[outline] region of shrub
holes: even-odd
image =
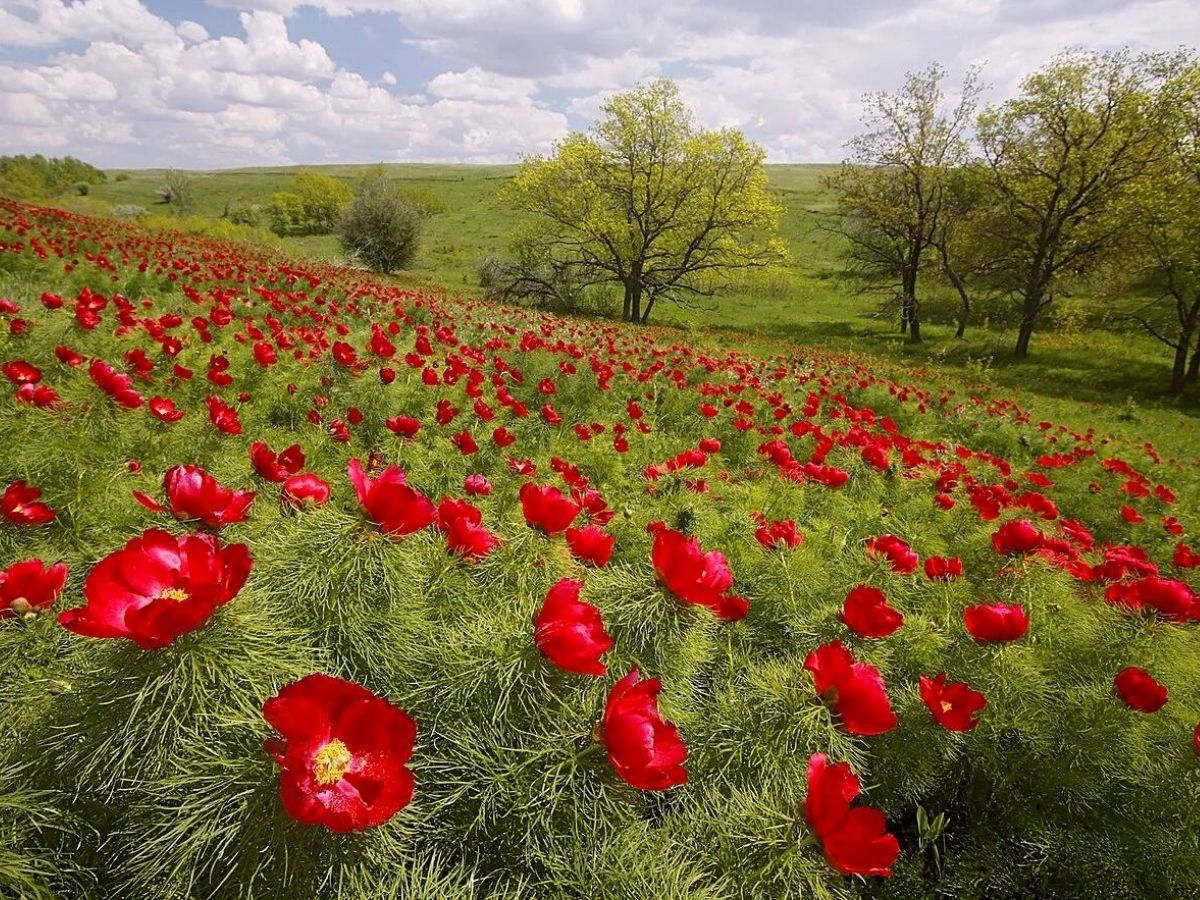
[[[144,207],[134,204],[118,204],[112,208],[111,215],[116,218],[123,219],[138,219],[143,218],[149,215],[149,211]]]
[[[271,198],[267,206],[266,211],[271,230],[276,234],[281,236],[296,233],[302,233],[305,229],[305,213],[302,199],[296,194],[289,192],[276,192]]]
[[[224,218],[236,225],[243,225],[258,228],[263,225],[269,214],[268,208],[261,204],[253,203],[240,203],[227,206]]]
[[[352,190],[342,182],[330,176],[319,173],[302,173],[296,177],[290,189],[273,194],[266,211],[273,231],[278,235],[301,234],[327,234],[333,231],[343,210],[352,198]]]
[[[352,201],[343,213],[338,226],[338,232],[343,248],[347,254],[376,272],[388,273],[409,267],[416,257],[426,216],[410,202],[391,180],[380,172],[367,176],[356,187]]]

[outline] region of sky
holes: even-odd
[[[0,153],[70,154],[106,168],[166,166],[195,169],[258,165],[410,161],[496,163],[550,151],[565,133],[589,126],[607,95],[660,75],[674,78],[702,126],[739,128],[765,147],[770,163],[838,161],[859,124],[864,92],[896,89],[907,72],[940,61],[956,83],[970,65],[983,65],[992,100],[1014,95],[1022,79],[1065,47],[1165,50],[1200,43],[1200,0],[625,0],[0,0]]]

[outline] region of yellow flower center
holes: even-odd
[[[334,739],[319,750],[314,759],[314,774],[319,785],[326,785],[334,783],[343,778],[353,759],[352,755],[344,743],[338,739]]]
[[[187,592],[179,588],[173,588],[162,591],[157,599],[162,600],[167,600],[182,601],[188,598]]]
[[[953,709],[952,704],[944,700],[940,700],[939,703],[942,709],[943,713],[947,713]]]

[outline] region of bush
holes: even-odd
[[[224,217],[233,224],[249,226],[255,228],[262,227],[269,214],[269,209],[261,204],[250,203],[248,204],[232,204],[227,206]]]
[[[351,200],[352,192],[344,183],[330,176],[317,173],[303,173],[297,176],[289,190],[275,193],[266,209],[272,230],[279,235],[329,234],[335,229],[342,211]]]
[[[149,215],[149,211],[145,208],[139,205],[133,204],[118,204],[112,208],[111,214],[114,218],[125,219],[140,219]]]
[[[271,198],[266,208],[266,212],[272,232],[280,236],[304,232],[305,213],[302,199],[296,194],[289,192],[276,192]]]
[[[355,190],[353,199],[343,214],[338,226],[338,232],[343,248],[347,254],[376,272],[387,273],[409,267],[416,257],[426,216],[409,201],[393,182],[380,172],[363,178]]]

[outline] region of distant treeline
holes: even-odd
[[[17,155],[0,157],[0,194],[16,198],[33,200],[52,197],[70,192],[86,194],[90,185],[104,183],[107,179],[106,174],[92,165],[70,156],[55,158],[35,154],[31,156]]]

